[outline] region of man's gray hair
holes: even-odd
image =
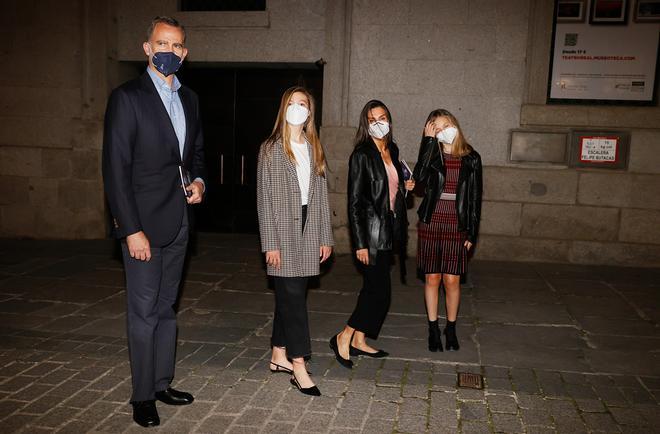
[[[186,32],[184,26],[175,19],[171,17],[167,16],[156,16],[151,22],[147,30],[147,41],[149,41],[157,24],[161,23],[181,29],[183,36],[183,40],[185,43],[186,36]]]

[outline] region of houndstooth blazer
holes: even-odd
[[[307,219],[303,233],[301,226],[302,210],[300,190],[295,166],[285,154],[280,141],[269,146],[265,143],[261,146],[258,158],[257,177],[257,206],[262,252],[280,250],[281,266],[279,270],[268,265],[267,273],[272,276],[293,277],[315,276],[319,274],[320,246],[334,246],[332,233],[326,178],[318,175],[315,170],[311,146],[309,145],[311,172],[307,211]]]

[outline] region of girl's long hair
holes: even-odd
[[[356,146],[362,143],[366,142],[370,139],[369,128],[369,122],[368,117],[371,110],[379,107],[384,109],[386,113],[390,127],[389,133],[383,138],[389,143],[393,142],[393,130],[391,113],[387,107],[382,101],[373,99],[367,102],[360,113],[358,129],[356,135],[354,145]]]
[[[286,120],[286,113],[290,100],[294,93],[299,92],[305,95],[309,104],[309,116],[303,127],[303,132],[307,140],[312,147],[315,172],[320,176],[325,176],[326,162],[324,153],[315,124],[315,102],[313,97],[309,91],[303,87],[299,86],[295,86],[286,90],[283,95],[281,101],[275,124],[271,134],[266,140],[267,152],[270,153],[276,142],[281,141],[283,149],[288,158],[295,164],[296,160],[291,147],[291,130],[289,125]]]
[[[470,144],[466,140],[461,127],[457,119],[452,113],[445,109],[435,109],[428,116],[425,124],[439,117],[447,117],[453,125],[458,129],[458,133],[455,139],[452,151],[452,155],[456,157],[462,157],[469,154],[473,149]]]

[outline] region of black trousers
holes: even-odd
[[[364,332],[366,336],[373,339],[377,338],[383,323],[388,312],[391,300],[391,282],[390,273],[392,254],[392,250],[378,250],[376,258],[376,263],[367,265],[363,267],[363,286],[360,292],[356,306],[348,322],[349,326],[359,331]]]
[[[306,357],[311,355],[311,345],[306,300],[308,277],[274,277],[275,293],[275,311],[271,341],[271,346],[286,347],[287,357],[292,358]]]
[[[187,209],[183,218],[181,229],[172,243],[160,248],[151,248],[151,260],[147,262],[131,258],[126,242],[121,242],[127,289],[127,332],[130,363],[132,375],[132,391],[131,402],[153,400],[155,392],[166,390],[174,376],[177,327],[174,306],[177,299],[189,235]]]
[[[306,300],[308,277],[274,277],[275,293],[275,309],[271,345],[279,347],[286,347],[287,356],[291,358],[308,357],[311,353],[311,345]],[[307,205],[303,205],[301,231],[304,231],[307,214]]]

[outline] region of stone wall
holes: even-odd
[[[91,27],[100,20],[104,30],[106,17],[87,1],[12,1],[4,2],[0,22],[4,37],[3,66],[0,70],[0,190],[0,236],[46,238],[100,238],[105,234],[103,196],[100,176],[101,118],[105,101],[106,83],[94,81],[91,77],[105,78],[105,35]],[[99,57],[92,48],[102,50]],[[102,60],[102,64],[95,63],[97,56]]]
[[[104,103],[110,88],[122,82],[121,61],[144,60],[141,48],[147,22],[155,15],[172,14],[188,27],[189,61],[271,63],[325,61],[322,138],[328,154],[331,205],[338,252],[350,251],[346,212],[346,171],[360,109],[371,97],[383,100],[393,112],[393,129],[403,157],[413,165],[425,117],[433,109],[444,106],[458,117],[470,141],[481,154],[486,168],[482,229],[476,257],[490,259],[660,266],[660,257],[660,121],[660,110],[656,107],[549,106],[545,104],[552,22],[553,0],[268,0],[268,11],[237,13],[177,12],[177,0],[59,1],[12,1],[0,19],[10,38],[5,68],[0,71],[2,102],[0,106],[0,236],[28,237],[83,238],[103,236],[105,226],[99,164]],[[569,168],[561,161],[561,137],[574,128],[605,128],[631,131],[629,164],[626,170],[608,171]],[[511,131],[521,131],[516,140],[533,139],[537,149],[548,149],[554,156],[535,155],[535,165],[510,160]],[[416,213],[410,209],[410,254],[414,253],[416,242]],[[64,21],[53,28],[48,18],[58,16]],[[48,52],[54,57],[40,57],[36,66],[35,55]]]

